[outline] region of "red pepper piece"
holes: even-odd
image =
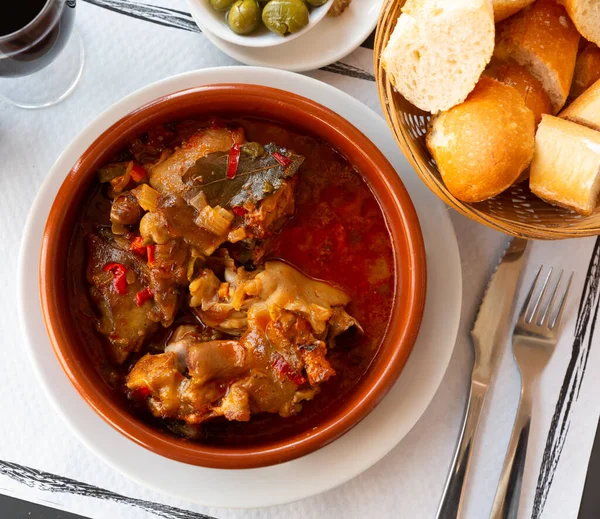
[[[139,183],[147,179],[148,175],[146,169],[140,165],[132,161],[131,164],[130,174],[132,179],[136,182]]]
[[[137,254],[141,256],[146,256],[147,252],[147,248],[144,244],[144,239],[140,236],[136,236],[132,241],[130,248],[130,250]]]
[[[240,206],[234,206],[233,208],[232,206],[232,211],[234,214],[235,215],[239,217],[243,217],[248,212],[244,207]]]
[[[285,156],[277,152],[273,152],[272,154],[274,159],[281,164],[284,168],[288,166],[292,163],[292,160]]]
[[[141,307],[146,302],[153,298],[153,292],[147,287],[143,289],[136,293],[135,298],[135,302],[137,306]]]
[[[104,266],[103,271],[111,271],[113,274],[113,285],[116,291],[120,295],[125,295],[127,292],[127,283],[125,275],[126,275],[127,269],[123,264],[117,263],[109,263]]]
[[[149,245],[146,247],[148,260],[148,264],[150,264],[154,263],[155,259],[155,255],[156,245],[152,244],[153,245]]]
[[[292,369],[289,364],[281,355],[277,355],[272,362],[273,367],[280,378],[286,377],[292,381],[296,385],[300,386],[306,382],[306,380],[302,374]]]
[[[229,154],[228,160],[228,164],[226,176],[231,179],[235,178],[237,171],[239,163],[241,152],[241,146],[236,143],[231,148]]]

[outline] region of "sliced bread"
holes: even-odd
[[[596,206],[600,189],[600,133],[572,122],[548,115],[544,115],[538,128],[535,140],[535,151],[530,170],[530,188],[533,193],[552,204],[573,210],[583,215],[590,215]]]
[[[560,117],[588,127],[600,131],[600,79],[596,82],[559,114]]]
[[[462,102],[473,89],[493,53],[495,31],[492,8],[489,0],[408,0],[402,9],[402,13],[381,57],[382,63],[392,83],[405,98],[420,109],[434,113],[448,109]]]
[[[570,90],[575,66],[580,36],[563,7],[553,0],[537,0],[536,2],[513,16],[498,24],[497,29],[494,56],[503,61],[513,60],[525,67],[540,81],[550,98],[553,108],[553,113],[557,113],[564,105]]]
[[[600,46],[600,0],[559,0],[565,7],[571,19],[574,23],[581,35],[590,41]]]

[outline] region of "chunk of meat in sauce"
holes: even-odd
[[[270,321],[267,311],[251,312],[247,332],[238,340],[221,340],[200,342],[198,332],[188,326],[183,334],[176,331],[176,341],[169,344],[163,354],[144,356],[133,368],[127,378],[127,386],[132,392],[133,397],[146,400],[149,409],[156,417],[182,420],[189,424],[197,424],[221,415],[229,420],[248,421],[252,415],[265,412],[276,413],[284,417],[301,412],[303,401],[310,400],[319,392],[319,385],[336,374],[326,358],[327,349],[324,342],[313,336],[308,321],[290,312],[282,311],[277,321]]]
[[[234,129],[209,127],[202,129],[183,142],[169,157],[150,168],[149,172],[151,186],[160,192],[182,196],[186,189],[182,181],[182,177],[197,160],[213,152],[226,152],[235,144],[242,144],[246,142],[244,130],[242,128]]]
[[[179,389],[162,389],[143,382],[149,378],[154,369],[151,359],[144,357],[130,373],[127,384],[133,392],[145,386],[151,401],[149,408],[157,417],[181,419],[192,425],[216,416],[223,416],[229,420],[247,421],[253,413],[267,412],[290,416],[301,411],[302,401],[311,399],[318,391],[318,387],[336,374],[327,357],[327,336],[332,341],[343,329],[359,324],[342,309],[348,302],[348,296],[339,289],[309,278],[282,262],[268,262],[262,271],[250,272],[237,268],[226,252],[219,255],[224,266],[222,283],[210,269],[205,269],[191,285],[192,299],[196,298],[198,313],[207,325],[219,327],[209,319],[220,319],[221,330],[244,332],[238,340],[203,340],[199,332],[192,327],[179,328],[163,355],[173,355],[168,368],[187,374],[190,382],[182,384],[172,375],[161,377],[169,384],[177,383]],[[159,411],[171,407],[153,402],[166,394],[170,395],[179,390],[181,406],[168,415]],[[216,399],[209,403],[206,395],[213,395]],[[330,320],[335,329],[330,333]],[[222,392],[216,391],[214,387],[222,387]],[[227,320],[232,319],[237,329]]]
[[[294,191],[295,181],[285,181],[282,186],[270,196],[266,197],[259,205],[256,209],[248,213],[244,219],[244,228],[248,237],[253,238],[264,239],[271,236],[275,232],[277,232],[294,213],[295,206],[294,199]]]
[[[151,317],[151,304],[136,305],[136,294],[144,288],[142,272],[143,268],[142,261],[132,253],[121,250],[112,242],[96,233],[88,236],[88,248],[89,252],[87,272],[87,278],[90,285],[90,295],[100,314],[96,324],[98,331],[108,339],[110,346],[110,355],[116,363],[122,364],[131,352],[139,351],[146,337],[157,329],[157,324]],[[119,264],[125,268],[125,293],[121,294],[117,289],[115,278],[116,274],[105,267],[111,264]]]
[[[155,245],[152,261],[147,263],[148,277],[148,285],[153,295],[154,306],[153,313],[153,319],[161,322],[164,327],[170,326],[175,318],[177,312],[181,306],[182,300],[182,287],[188,285],[187,273],[190,257],[189,246],[182,240],[171,240],[163,244]]]
[[[110,214],[110,219],[112,223],[124,225],[132,225],[137,224],[142,217],[143,211],[136,197],[132,192],[128,191],[117,196],[112,203]]]
[[[194,208],[189,205],[180,197],[169,195],[164,195],[160,197],[156,211],[147,213],[143,218],[140,224],[140,233],[145,240],[161,244],[172,238],[183,238],[188,244],[197,248],[202,255],[208,256],[214,252],[227,238],[226,234],[218,236],[201,227],[195,223],[198,213]]]
[[[90,234],[88,238],[88,259],[87,278],[91,285],[90,295],[99,313],[96,329],[108,339],[111,345],[111,356],[118,364],[122,364],[129,354],[140,350],[146,338],[156,331],[158,322],[166,328],[171,325],[182,303],[182,285],[187,286],[187,269],[190,255],[188,246],[183,240],[171,240],[164,244],[154,246],[152,258],[143,257],[123,247],[130,242],[122,238],[111,237],[107,231],[100,234]],[[124,270],[125,277],[119,290],[116,278],[122,274],[107,268],[114,264],[120,265],[119,270]]]
[[[308,322],[304,319],[291,312],[282,311],[278,319],[267,324],[266,332],[269,340],[274,347],[285,359],[287,363],[300,373],[305,369],[308,381],[311,385],[316,386],[330,379],[335,373],[326,357],[327,349],[325,342],[316,338]]]
[[[256,208],[244,215],[240,228],[244,230],[244,239],[230,248],[232,256],[241,263],[251,262],[256,265],[267,254],[271,247],[271,241],[275,235],[293,215],[295,210],[295,187],[298,181],[294,177],[291,181],[285,181],[281,187],[271,195],[262,200]]]
[[[236,232],[241,231],[241,236],[244,240],[244,246],[250,250],[252,258],[257,261],[262,257],[268,245],[263,239],[273,235],[293,213],[294,209],[293,182],[285,182],[281,188],[263,200],[255,210],[234,221],[233,215],[226,210],[220,209],[225,214],[229,213],[233,226],[226,225],[222,234],[216,234],[198,224],[199,212],[181,197],[170,195],[162,195],[159,199],[156,211],[146,213],[140,223],[140,233],[145,240],[160,244],[164,243],[173,238],[180,238],[196,248],[202,256],[208,257],[221,245],[236,236]],[[121,199],[117,198],[113,204],[117,203]]]
[[[301,315],[308,321],[316,334],[320,337],[327,331],[329,321],[335,317],[332,338],[358,323],[342,309],[351,300],[344,291],[327,283],[307,277],[290,265],[281,261],[268,261],[260,268],[250,273],[242,267],[236,269],[232,261],[225,270],[225,282],[215,289],[198,293],[199,287],[192,283],[190,290],[192,297],[192,308],[205,324],[229,334],[241,334],[247,325],[246,315],[250,307],[260,301],[264,302],[267,309],[284,309]],[[204,282],[200,288],[205,288]]]

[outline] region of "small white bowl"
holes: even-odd
[[[266,47],[279,45],[293,40],[305,34],[318,24],[324,17],[330,8],[334,0],[328,0],[323,6],[310,8],[310,15],[309,24],[298,32],[281,36],[268,30],[261,22],[261,26],[256,32],[246,35],[239,35],[235,33],[228,27],[225,17],[225,13],[215,11],[210,5],[209,0],[188,0],[188,5],[193,16],[202,31],[207,31],[222,39],[237,45],[249,47]]]

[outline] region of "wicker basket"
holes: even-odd
[[[489,200],[474,204],[464,203],[454,197],[445,186],[434,161],[425,146],[425,137],[430,118],[429,113],[422,111],[411,104],[393,88],[381,64],[380,56],[395,26],[405,0],[386,0],[381,12],[378,24],[374,48],[374,65],[377,88],[385,117],[399,146],[418,174],[428,187],[447,204],[471,219],[511,235],[532,239],[558,239],[580,237],[600,234],[600,207],[592,215],[584,217],[570,211],[552,206],[544,202],[531,193],[526,182],[513,186],[503,193]]]

